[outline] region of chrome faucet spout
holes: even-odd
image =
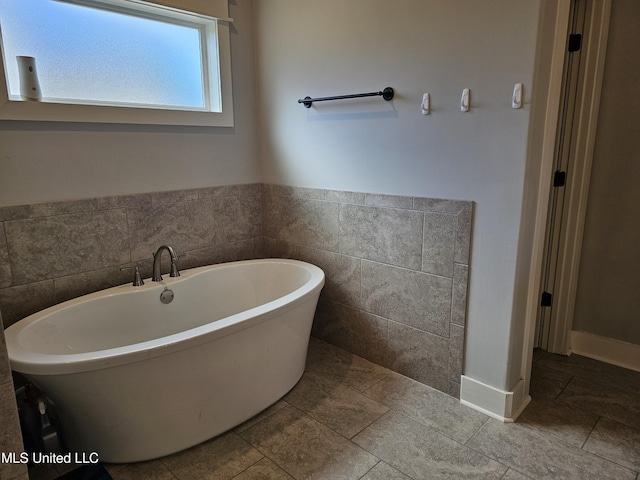
[[[171,262],[171,266],[170,277],[176,277],[181,276],[177,267],[177,255],[175,251],[171,246],[167,245],[161,245],[153,255],[154,260],[153,265],[153,270],[152,281],[157,282],[162,281],[161,268],[161,261],[162,253],[165,249],[169,253]]]

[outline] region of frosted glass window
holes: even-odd
[[[3,56],[10,100],[20,100],[20,83],[16,56],[34,56],[43,102],[120,105],[189,110],[220,111],[219,102],[209,97],[218,93],[219,88],[210,88],[220,79],[209,77],[217,75],[218,66],[208,64],[207,37],[215,27],[215,21],[191,22],[153,12],[124,8],[116,2],[112,5],[84,0],[81,5],[53,0],[0,0],[0,25],[2,37]]]

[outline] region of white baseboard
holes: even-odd
[[[640,345],[625,342],[580,331],[571,331],[571,351],[573,353],[640,372]]]
[[[463,375],[461,381],[460,403],[481,412],[491,417],[506,423],[514,422],[531,400],[531,396],[524,396],[525,387],[524,382],[522,378],[511,391],[504,391],[488,385]]]

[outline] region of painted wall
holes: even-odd
[[[231,27],[231,44],[235,124],[235,128],[211,128],[49,123],[43,122],[0,122],[0,206],[5,205],[139,193],[255,182],[260,180],[256,144],[255,91],[252,3],[248,1],[230,2],[230,16],[235,19]]]
[[[638,223],[640,216],[640,139],[637,133],[640,126],[636,111],[640,108],[640,97],[629,92],[637,92],[640,81],[640,33],[637,27],[640,16],[640,3],[634,0],[617,0],[612,3],[611,20],[596,140],[593,161],[573,329],[640,345],[640,324],[637,320],[640,313],[637,273],[640,268],[640,227]]]
[[[260,143],[262,178],[266,183],[389,194],[475,201],[470,273],[465,375],[507,391],[520,378],[520,369],[509,370],[511,337],[522,335],[522,319],[514,319],[513,308],[518,243],[521,227],[531,94],[540,1],[522,0],[486,0],[478,3],[467,0],[371,0],[366,2],[273,0],[255,2],[257,65],[260,109]],[[319,103],[307,110],[296,102],[300,98],[381,90],[390,85],[397,93],[392,103],[379,98]],[[518,110],[511,109],[511,92],[516,81],[525,84],[525,108]],[[462,88],[471,88],[471,112],[460,113],[459,104]],[[424,92],[432,93],[432,115],[421,116],[420,101]]]

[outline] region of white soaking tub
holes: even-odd
[[[88,453],[97,452],[101,461],[117,463],[142,461],[167,455],[200,443],[230,429],[255,415],[278,400],[296,384],[304,371],[311,326],[320,291],[324,283],[324,273],[316,266],[295,260],[262,259],[207,266],[184,271],[176,278],[165,277],[161,282],[146,281],[144,286],[127,285],[111,288],[59,304],[23,319],[5,330],[11,368],[23,374],[42,390],[53,403],[61,424],[62,436],[71,451]],[[174,298],[168,305],[161,302],[160,295],[168,289],[173,292]]]

